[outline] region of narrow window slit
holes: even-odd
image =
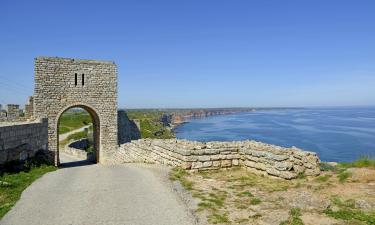
[[[82,74],[82,86],[84,86],[84,74]]]
[[[75,73],[75,86],[77,86],[77,79],[78,81],[77,73]]]

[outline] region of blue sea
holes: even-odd
[[[340,162],[351,161],[363,156],[375,157],[375,107],[348,108],[318,108],[275,110],[268,110],[209,117],[201,119],[193,119],[184,124],[178,126],[175,130],[177,138],[200,141],[222,141],[245,140],[249,139],[277,145],[287,147],[295,146],[302,149],[317,152],[322,161],[336,161]]]

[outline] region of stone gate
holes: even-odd
[[[97,154],[97,162],[104,162],[118,147],[117,102],[117,67],[114,62],[106,61],[83,60],[49,57],[37,57],[35,61],[34,117],[39,118],[48,118],[48,148],[57,166],[59,163],[59,135],[58,130],[60,116],[67,110],[74,107],[79,107],[85,109],[92,117],[94,129],[94,144]]]

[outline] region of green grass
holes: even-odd
[[[317,181],[323,183],[323,182],[327,182],[332,176],[333,175],[325,174],[327,175],[322,175],[314,179]]]
[[[215,224],[222,223],[229,223],[229,219],[227,215],[228,214],[224,214],[214,213],[208,216],[208,222]]]
[[[80,112],[72,111],[68,111],[64,113],[63,113],[61,117],[60,116],[59,127],[59,134],[67,133],[68,132],[82,127],[92,123],[92,120],[90,114],[85,111],[78,111]]]
[[[352,173],[347,171],[343,171],[336,176],[338,177],[340,182],[344,182],[353,175],[352,174]]]
[[[364,156],[352,162],[345,162],[339,163],[339,166],[345,168],[363,168],[365,167],[370,168],[374,168],[375,170],[375,160],[374,158],[366,157],[368,156]]]
[[[305,173],[304,172],[300,172],[299,174],[298,172],[297,179],[305,179],[306,177]]]
[[[127,113],[129,119],[137,119],[140,121],[141,133],[141,138],[165,139],[174,138],[174,134],[172,130],[168,127],[164,127],[162,122],[161,121],[161,117],[167,112],[156,110],[128,110]]]
[[[192,190],[193,186],[193,183],[191,181],[187,180],[185,176],[188,175],[187,171],[181,168],[177,167],[171,170],[169,178],[173,181],[179,181],[184,188],[188,190]]]
[[[326,209],[324,212],[326,215],[332,217],[336,219],[339,219],[347,221],[360,221],[366,224],[371,225],[375,225],[375,212],[370,213],[366,213],[360,210],[355,208],[354,200],[350,199],[345,201],[343,201],[337,196],[336,196],[331,199],[332,204],[338,207],[339,209],[334,211],[330,208]]]
[[[19,199],[22,193],[30,184],[43,175],[48,172],[56,170],[56,167],[43,165],[38,167],[33,167],[27,172],[21,172],[13,174],[5,174],[0,177],[0,218],[2,218],[15,204]]]
[[[304,225],[304,224],[301,218],[300,219],[301,214],[300,209],[296,208],[292,208],[289,212],[289,217],[287,221],[284,221],[279,224],[282,225]]]
[[[253,194],[251,192],[247,191],[245,191],[235,194],[239,197],[253,197]]]
[[[88,136],[87,132],[83,131],[79,132],[69,135],[66,139],[63,139],[65,140],[59,142],[60,147],[62,147],[69,143],[69,142],[73,140],[77,140],[85,138],[88,138]]]
[[[252,198],[250,202],[251,205],[257,205],[261,203],[261,200],[258,198]]]
[[[325,162],[321,162],[320,165],[320,170],[323,171],[331,171],[335,172],[339,169],[335,166]]]

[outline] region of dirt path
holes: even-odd
[[[76,133],[81,132],[85,130],[85,128],[88,128],[92,125],[86,125],[86,126],[79,128],[63,134],[59,134],[59,141],[63,141],[64,140],[70,135]]]

